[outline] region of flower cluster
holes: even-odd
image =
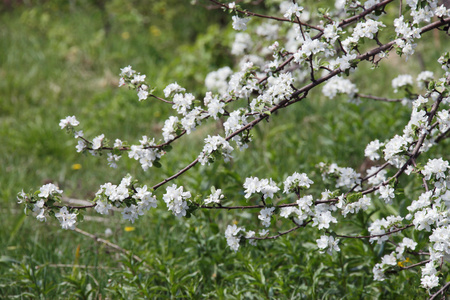
[[[205,145],[201,153],[198,158],[200,163],[204,165],[215,160],[213,154],[217,154],[222,156],[225,162],[229,162],[228,161],[233,158],[231,154],[234,149],[230,146],[229,142],[220,136],[208,136],[205,140]]]
[[[310,188],[311,184],[315,183],[314,182],[308,178],[307,174],[304,173],[300,174],[296,172],[290,176],[288,176],[284,182],[284,193],[294,192],[298,190],[299,189],[301,189],[306,188],[304,189]]]
[[[163,199],[166,204],[169,211],[172,211],[173,214],[178,217],[186,216],[187,209],[190,209],[186,200],[192,197],[190,191],[184,192],[183,190],[183,186],[178,187],[174,184],[166,188],[166,192],[163,196]]]
[[[65,206],[56,206],[52,204],[61,202],[60,198],[63,192],[58,186],[52,183],[48,183],[41,187],[38,192],[33,195],[29,195],[23,192],[23,191],[19,193],[17,198],[19,204],[25,204],[25,212],[30,208],[36,215],[37,220],[42,222],[47,221],[47,217],[53,214],[60,223],[61,227],[64,229],[69,229],[73,230],[77,221],[77,213],[69,209]],[[54,212],[59,210],[59,212]]]
[[[272,198],[273,198],[274,194],[275,193],[279,191],[280,189],[276,184],[271,178],[267,179],[261,179],[261,180],[256,177],[248,177],[250,178],[246,178],[244,185],[243,185],[245,189],[245,198],[250,198],[253,194],[258,193],[262,194],[263,199]]]
[[[142,75],[134,70],[129,66],[122,68],[120,75],[121,77],[119,81],[119,87],[127,85],[131,88],[136,89],[139,101],[146,100],[151,93],[153,92],[149,90],[149,85],[145,83],[146,75]]]
[[[312,239],[321,253],[340,251],[339,242],[347,236],[337,234],[344,222],[355,214],[367,214],[369,236],[352,236],[382,245],[382,257],[373,268],[374,279],[382,281],[393,268],[400,267],[409,259],[407,255],[419,245],[429,252],[417,252],[417,260],[427,257],[415,266],[421,265],[421,286],[429,290],[439,287],[444,261],[450,254],[450,195],[449,162],[441,157],[431,157],[425,162],[420,155],[447,138],[450,125],[449,95],[450,53],[444,53],[438,60],[444,74],[428,71],[421,72],[416,78],[409,74],[402,74],[391,80],[392,89],[404,99],[391,99],[361,94],[352,76],[361,61],[368,61],[375,67],[395,50],[407,59],[414,53],[418,40],[433,28],[448,26],[450,11],[436,1],[407,0],[404,12],[392,22],[381,14],[389,3],[373,0],[363,2],[337,0],[335,4],[336,11],[312,16],[306,9],[288,0],[280,4],[280,15],[258,23],[257,18],[248,25],[250,12],[243,11],[235,2],[220,5],[232,14],[233,36],[229,37],[231,51],[237,64],[236,69],[226,66],[208,74],[205,79],[205,95],[188,91],[175,82],[166,86],[162,93],[166,99],[153,95],[145,77],[128,66],[121,69],[119,86],[127,86],[137,92],[139,102],[152,97],[169,105],[174,113],[161,123],[161,140],[145,136],[134,145],[115,138],[112,148],[104,134],[99,133],[91,141],[80,131],[73,130],[80,124],[74,115],[60,121],[59,126],[73,134],[78,141],[76,151],[99,155],[106,152],[108,166],[117,168],[123,152],[128,152],[128,158],[138,161],[143,170],[160,165],[163,155],[185,135],[189,135],[205,122],[217,121],[221,131],[204,137],[203,149],[193,162],[154,187],[140,186],[128,175],[117,185],[109,182],[101,185],[92,205],[99,214],[108,214],[111,209],[121,210],[123,218],[133,223],[149,209],[158,206],[154,190],[180,176],[197,164],[208,165],[219,160],[230,161],[235,148],[245,150],[252,139],[251,131],[262,121],[276,116],[277,112],[307,97],[313,89],[319,89],[328,100],[343,95],[356,104],[365,98],[378,101],[401,102],[411,108],[409,119],[402,132],[385,137],[380,132],[378,138],[368,143],[363,152],[367,160],[357,168],[341,167],[334,163],[319,163],[325,189],[318,189],[319,179],[305,173],[295,172],[279,184],[270,178],[247,177],[243,184],[245,200],[257,195],[259,201],[242,206],[229,206],[221,189],[212,188],[208,196],[194,196],[182,186],[168,185],[162,198],[175,217],[189,217],[195,209],[258,210],[259,238],[255,230],[248,230],[235,224],[227,226],[225,233],[228,246],[235,252],[246,241],[253,246],[259,239],[274,239],[308,225],[319,231]],[[35,213],[39,221],[46,221],[48,216],[54,216],[64,229],[75,229],[78,208],[57,205],[63,192],[55,184],[47,184],[31,195],[21,192],[18,197],[19,203]],[[285,232],[278,230],[276,235],[269,237],[269,229],[286,223],[294,227]],[[400,177],[404,174],[413,186],[403,193]],[[400,204],[407,209],[405,214],[391,212]],[[424,241],[415,240],[417,232],[424,232]],[[317,27],[307,23],[318,18],[322,19]],[[425,190],[417,192],[415,181]],[[255,36],[248,32],[247,28],[254,29]],[[395,37],[387,43],[390,34]],[[283,184],[283,194],[278,194]],[[377,209],[389,205],[387,209]]]

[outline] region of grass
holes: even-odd
[[[137,221],[129,232],[119,213],[107,219],[90,212],[78,227],[99,237],[107,239],[144,259],[145,264],[139,264],[129,256],[118,253],[75,232],[61,230],[56,221],[38,223],[33,217],[25,217],[15,198],[20,189],[33,190],[48,182],[56,182],[70,198],[91,199],[101,183],[110,181],[116,184],[127,172],[148,185],[158,182],[190,162],[201,151],[204,135],[218,130],[213,123],[174,144],[174,150],[163,159],[163,168],[143,172],[135,162],[124,159],[119,170],[106,167],[105,159],[77,154],[74,140],[58,127],[59,119],[75,114],[89,138],[104,133],[109,139],[122,138],[134,143],[143,135],[153,136],[158,133],[169,110],[166,106],[150,101],[139,103],[134,92],[117,88],[119,68],[129,65],[148,76],[160,92],[169,83],[176,81],[201,96],[204,74],[232,62],[232,58],[226,54],[229,40],[218,38],[230,29],[219,24],[229,17],[218,12],[206,14],[188,5],[170,6],[164,1],[150,1],[150,10],[141,10],[131,4],[120,6],[121,0],[108,5],[108,13],[87,1],[76,7],[59,3],[44,3],[28,7],[22,6],[1,15],[0,22],[0,161],[3,171],[0,175],[1,234],[0,265],[0,297],[33,298],[162,298],[258,299],[262,298],[295,299],[374,298],[399,299],[426,294],[419,290],[405,286],[418,286],[420,276],[412,272],[399,275],[402,280],[390,279],[384,284],[372,283],[371,269],[383,253],[383,249],[362,241],[342,244],[342,252],[331,257],[314,252],[313,230],[306,229],[273,242],[259,243],[257,247],[245,247],[237,253],[230,251],[223,236],[226,225],[235,221],[243,225],[255,224],[256,216],[245,213],[230,214],[207,211],[198,212],[192,219],[177,220],[161,206]],[[238,154],[231,164],[218,163],[207,167],[196,167],[194,172],[174,181],[205,197],[212,185],[222,188],[231,203],[243,202],[242,184],[247,176],[270,177],[279,182],[295,171],[311,174],[315,182],[320,183],[322,178],[315,167],[321,160],[362,169],[364,146],[373,139],[387,139],[404,126],[409,116],[409,109],[396,104],[365,102],[359,105],[347,103],[346,99],[327,100],[318,92],[312,92],[307,99],[290,109],[279,112],[254,130],[254,141],[249,150]],[[375,94],[383,90],[397,74],[391,74],[391,64],[398,66],[399,73],[404,72],[402,61],[391,58],[388,64],[380,65],[380,77],[374,78],[367,64],[353,76],[362,92]],[[341,231],[357,232],[368,226],[369,218],[359,215],[354,224],[342,222]],[[426,61],[436,61],[438,50],[418,49],[422,53],[427,53]],[[413,63],[413,72],[419,72],[420,64]],[[104,236],[107,228],[112,230],[113,236]],[[431,64],[434,71],[438,70],[437,64]],[[159,200],[163,192],[156,192]],[[311,192],[320,193],[318,187]],[[81,169],[73,168],[80,163]]]

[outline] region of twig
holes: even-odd
[[[298,22],[292,21],[289,19],[281,18],[272,16],[264,15],[252,12],[245,10],[240,10],[236,9],[236,11],[243,14],[248,16],[252,16],[269,19],[280,21],[283,22],[296,23]],[[318,31],[323,32],[323,29],[319,27],[311,25],[307,23],[298,21],[299,23],[300,24],[309,27]],[[221,7],[229,9],[228,8],[228,6],[215,0],[209,0],[209,1],[214,3]]]
[[[288,230],[283,232],[279,232],[277,235],[264,237],[252,237],[247,239],[250,239],[259,240],[276,239],[280,237],[296,230],[302,227],[304,227],[311,222],[311,220],[309,221],[304,223],[300,225],[293,221],[297,226],[292,228]]]
[[[439,291],[432,295],[430,295],[432,296],[428,299],[431,300],[435,299],[438,295],[442,293],[443,297],[444,295],[444,291],[450,287],[450,281],[446,283]]]
[[[111,242],[98,237],[97,236],[82,230],[78,228],[75,228],[74,231],[86,236],[92,239],[96,242],[105,244],[106,245],[111,248],[112,248],[129,256],[132,255],[133,258],[137,261],[141,263],[142,263],[148,267],[148,266],[145,261],[138,256],[134,254],[131,254],[131,252]]]
[[[379,97],[371,95],[366,95],[357,93],[356,96],[362,98],[370,99],[379,101],[390,102],[399,102],[404,101],[401,99],[392,99],[381,97]]]
[[[403,227],[395,229],[391,231],[387,232],[383,234],[379,234],[366,236],[354,236],[342,235],[336,234],[337,237],[345,238],[364,239],[378,237],[380,237],[393,234],[394,233],[398,233],[396,232],[402,231],[410,227],[415,226],[412,224],[410,224]]]
[[[166,100],[162,98],[156,96],[152,94],[149,95],[149,96],[157,99],[166,103],[173,104],[174,104],[174,102]]]

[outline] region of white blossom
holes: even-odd
[[[59,209],[61,210],[59,212],[55,214],[55,216],[60,222],[62,228],[65,229],[71,229],[71,230],[75,229],[76,220],[77,214],[73,213],[69,213],[69,212],[66,206],[63,207]]]
[[[98,136],[93,139],[92,145],[92,149],[95,150],[96,150],[102,147],[102,143],[105,136],[103,135],[105,134],[102,134]]]
[[[67,127],[75,127],[79,125],[80,124],[77,120],[75,116],[69,116],[64,119],[61,119],[59,125],[61,128],[62,129],[66,128]]]
[[[183,190],[183,186],[178,187],[174,184],[167,187],[166,192],[163,196],[163,200],[164,200],[170,212],[171,210],[173,214],[178,217],[186,216],[186,211],[189,207],[186,200],[192,197],[190,191],[184,192]]]
[[[290,19],[293,17],[300,17],[302,10],[303,12],[303,7],[300,6],[296,3],[292,3],[287,9],[284,15],[285,18]]]
[[[212,189],[214,190],[204,201],[205,204],[216,203],[220,203],[220,200],[224,198],[224,196],[221,189],[215,189],[217,190]]]
[[[271,217],[275,209],[275,207],[272,207],[268,208],[263,208],[258,216],[258,220],[259,218],[262,222],[263,226],[268,227],[270,226]]]
[[[233,28],[234,29],[238,31],[243,31],[247,29],[247,24],[250,19],[248,18],[241,18],[237,16],[233,16],[232,18],[233,22],[232,26]]]
[[[225,236],[227,240],[227,243],[230,248],[236,252],[239,248],[239,246],[240,236],[238,235],[241,230],[243,230],[244,229],[236,226],[238,225],[234,224],[232,225],[228,225],[228,226],[225,232]]]
[[[394,92],[397,93],[399,88],[401,87],[408,86],[408,85],[411,86],[413,85],[413,80],[412,76],[407,74],[402,74],[404,75],[400,75],[392,80],[392,87],[394,88]]]
[[[340,249],[338,245],[339,241],[339,239],[335,240],[333,236],[330,236],[322,235],[316,242],[321,253],[325,253],[324,252],[325,249],[329,255],[332,255],[333,250],[336,251],[340,251]]]
[[[166,87],[163,91],[164,94],[166,98],[170,96],[174,93],[176,93],[185,92],[186,90],[179,85],[178,85],[177,82],[173,83],[172,83],[167,86]]]
[[[49,183],[45,185],[44,185],[39,189],[40,193],[37,195],[42,198],[47,198],[54,195],[63,193],[63,191],[58,189],[58,188],[55,184]]]
[[[295,172],[290,176],[288,176],[284,182],[284,193],[288,193],[295,190],[297,188],[310,188],[310,185],[314,183],[313,181],[308,178],[307,174],[304,173],[300,174],[296,172]]]

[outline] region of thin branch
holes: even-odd
[[[390,102],[401,102],[404,100],[402,99],[392,99],[381,97],[379,97],[371,95],[366,95],[357,93],[356,96],[362,98],[370,99],[379,101]]]
[[[278,232],[278,234],[273,236],[261,237],[252,237],[247,239],[259,240],[276,239],[280,237],[296,230],[302,227],[304,227],[311,222],[311,220],[307,222],[300,225],[293,221],[297,226],[290,229],[286,231],[282,232]]]
[[[397,266],[401,269],[394,269],[386,271],[387,274],[394,274],[399,272],[402,271],[414,268],[418,266],[424,265],[425,264],[431,261],[432,260],[426,260],[409,266],[407,267],[403,267]]]
[[[421,262],[405,267],[401,267],[400,266],[401,270],[405,270],[417,267],[418,266],[426,264],[432,260],[426,260]]]
[[[421,173],[420,173],[422,176],[423,186],[425,187],[425,191],[428,192],[429,190],[428,184],[427,183],[427,179],[426,181],[425,176]],[[413,159],[412,162],[415,168],[416,167],[417,169],[417,165],[415,159]]]
[[[303,25],[321,32],[323,32],[323,29],[319,27],[311,25],[307,23],[298,21],[293,21],[289,19],[276,17],[267,15],[260,14],[248,11],[249,10],[241,10],[235,9],[235,11],[248,16],[251,16],[263,18],[275,20],[283,22],[296,23]],[[228,6],[215,0],[209,0],[209,1],[214,3],[221,7],[228,9]]]
[[[82,230],[78,228],[75,228],[74,231],[86,236],[92,239],[96,242],[105,244],[107,246],[125,254],[129,256],[131,255],[131,252],[111,242],[98,237],[97,236]],[[148,266],[145,261],[138,256],[134,254],[131,256],[137,261],[141,263],[142,263],[148,267]]]
[[[380,237],[393,234],[406,229],[415,225],[411,224],[410,224],[403,227],[394,229],[394,230],[387,232],[383,234],[379,234],[366,236],[356,236],[342,235],[336,234],[337,237],[345,238],[362,239],[372,238],[376,237]]]
[[[450,281],[446,283],[439,291],[432,295],[431,296],[429,299],[429,300],[433,300],[434,299],[440,294],[442,294],[443,297],[444,295],[444,291],[450,287]]]
[[[450,137],[450,129],[448,129],[448,130],[438,136],[435,140],[436,143],[439,143],[440,141]]]
[[[166,103],[173,104],[174,104],[174,102],[166,100],[162,98],[156,96],[152,94],[149,95],[149,96],[157,99]]]

